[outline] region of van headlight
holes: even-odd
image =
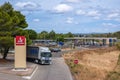
[[[41,60],[45,60],[45,57],[42,57]]]
[[[49,58],[49,60],[52,60],[52,58]]]

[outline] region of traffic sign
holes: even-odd
[[[78,60],[76,60],[78,59],[74,60],[74,64],[78,64]]]
[[[25,36],[16,36],[16,45],[25,45]]]

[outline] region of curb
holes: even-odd
[[[27,79],[29,79],[27,80],[31,79],[37,70],[38,68],[38,67],[37,65],[35,69],[30,76],[22,76],[22,78]]]

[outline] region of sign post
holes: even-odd
[[[14,43],[15,41],[15,64],[14,65],[15,69],[26,69],[26,40],[25,36],[16,36]]]

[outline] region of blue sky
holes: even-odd
[[[65,33],[69,32],[76,33],[94,33],[92,32],[100,33],[104,33],[111,32],[120,31],[120,0],[0,0],[0,5],[4,4],[4,2],[8,2],[8,1],[12,4],[15,9],[20,11],[26,16],[26,20],[29,26],[28,25],[28,29],[32,29],[39,33],[40,32],[44,30],[49,32],[49,31],[53,30],[58,33]]]

